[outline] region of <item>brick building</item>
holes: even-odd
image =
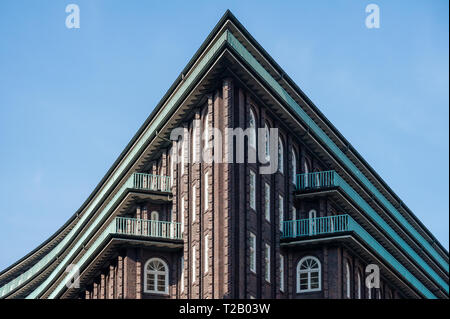
[[[150,298],[448,298],[448,253],[406,206],[245,29],[231,13],[227,11],[172,86],[82,207],[54,235],[25,257],[0,273],[0,298],[83,298],[87,299]],[[245,128],[244,144],[239,144],[237,135],[227,134],[227,129]],[[260,152],[269,163],[277,163],[275,171],[264,175],[265,162],[259,160]],[[365,281],[379,269],[379,285],[369,288]],[[245,152],[239,162],[239,146]],[[278,128],[276,138],[271,134]]]

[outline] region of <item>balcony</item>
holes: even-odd
[[[108,228],[108,233],[111,234],[140,237],[144,237],[156,239],[161,239],[182,240],[182,230],[181,223],[173,222],[149,220],[131,218],[121,217],[116,217],[111,223]]]
[[[282,234],[281,239],[287,239],[303,238],[307,237],[332,234],[357,231],[356,223],[351,216],[346,214],[334,216],[321,217],[287,221],[283,222]]]
[[[128,181],[130,188],[145,190],[164,192],[171,192],[170,176],[155,175],[151,174],[139,173],[133,173]]]
[[[302,174],[297,174],[297,179],[296,190],[299,192],[322,190],[331,188],[338,187],[340,178],[338,174],[334,171],[324,171],[322,172],[318,172]]]

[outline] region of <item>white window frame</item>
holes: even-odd
[[[264,194],[264,204],[265,214],[265,218],[269,223],[270,221],[270,185],[267,183],[265,183]]]
[[[313,256],[305,256],[298,262],[296,270],[297,284],[297,293],[305,293],[310,292],[321,291],[321,276],[322,278],[321,269],[321,265],[320,260]],[[300,270],[300,267],[303,262],[307,260],[308,259],[312,259],[316,261],[317,262],[318,268],[311,270],[312,269],[304,270]],[[306,289],[301,289],[300,282],[300,274],[302,274],[303,273],[307,273],[308,275],[308,288]],[[311,273],[313,273],[314,272],[318,272],[318,288],[311,288]]]
[[[295,207],[296,206],[292,206],[292,220],[293,226],[292,231],[293,229],[293,235],[296,236],[297,234],[297,221],[296,223],[297,217],[297,211]]]
[[[350,275],[351,277],[350,267],[348,261],[346,261],[346,294],[346,298],[349,299],[351,298],[351,280]]]
[[[174,186],[173,185],[174,167],[174,155],[175,157],[174,147],[172,147],[170,151],[170,187]]]
[[[280,260],[280,291],[284,292],[285,291],[284,282],[284,257],[281,253],[279,256]]]
[[[362,298],[361,287],[362,286],[361,283],[361,277],[359,271],[357,273],[357,299],[361,299]]]
[[[250,190],[250,208],[253,208],[251,209],[256,210],[256,175],[254,171],[252,170],[250,170],[249,178]]]
[[[278,141],[278,171],[283,174],[284,172],[284,148],[283,143],[281,138],[279,136]]]
[[[185,209],[185,199],[183,196],[181,199],[181,217],[180,215],[181,221],[181,231],[183,235],[184,233],[184,225]]]
[[[158,294],[162,294],[166,295],[168,294],[169,284],[169,269],[167,263],[163,260],[159,258],[151,258],[145,263],[144,268],[144,292],[147,293]],[[147,268],[152,261],[157,261],[163,264],[165,270],[163,271],[155,271],[151,270],[150,272]],[[165,275],[164,279],[165,283],[164,287],[164,291],[160,291],[156,289],[158,289],[158,276],[160,276],[161,275]],[[149,275],[153,275],[154,285],[155,289],[148,289],[148,277]]]
[[[316,222],[317,214],[316,210],[312,209],[311,209],[308,214],[309,220],[309,236],[311,236],[315,234],[316,232]]]
[[[185,137],[185,133],[183,133],[183,137],[180,142],[181,144],[181,176],[184,175],[185,165],[185,160],[186,144],[187,144],[184,137]]]
[[[270,161],[270,133],[269,128],[267,124],[265,124],[264,131],[264,137],[265,157],[266,161]]]
[[[252,272],[256,274],[256,235],[251,232],[250,231],[249,238],[249,258],[249,267]]]
[[[270,282],[270,245],[266,244],[265,245],[264,255],[265,273],[265,279],[269,284]]]
[[[192,157],[193,163],[197,163],[198,161],[198,154],[197,139],[198,141],[197,134],[198,120],[194,120],[193,122],[192,129]]]
[[[254,113],[252,109],[250,109],[249,128],[250,129],[249,136],[249,145],[255,149],[256,149],[256,118]]]
[[[292,149],[292,182],[295,186],[297,181],[296,182],[297,162],[296,153],[294,149]]]
[[[281,195],[279,195],[279,221],[280,225],[279,227],[281,232],[283,231],[284,213],[284,197]]]
[[[205,190],[204,195],[204,211],[206,211],[209,207],[209,174],[208,170],[205,174],[205,182],[204,180],[205,185],[204,190]]]

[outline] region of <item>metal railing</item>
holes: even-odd
[[[337,186],[337,173],[334,171],[323,171],[321,172],[317,172],[301,174],[297,174],[297,190],[304,190],[326,188],[333,187]]]
[[[139,219],[123,217],[116,217],[110,226],[110,233],[136,236],[140,236],[156,238],[173,239],[182,239],[182,234],[181,223],[173,222],[150,220]]]
[[[344,214],[343,215],[320,217],[296,220],[286,221],[283,222],[283,227],[282,238],[293,238],[311,236],[325,234],[330,234],[349,231],[353,230],[352,226],[355,223],[351,216]]]
[[[169,192],[171,191],[170,176],[155,175],[151,174],[141,173],[132,173],[134,174],[130,177],[132,182],[132,187],[137,189],[152,190],[156,191]]]

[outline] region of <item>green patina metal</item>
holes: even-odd
[[[448,294],[449,288],[448,283],[443,280],[406,242],[395,232],[357,192],[337,173],[334,171],[324,171],[322,172],[316,172],[297,175],[297,190],[304,191],[323,189],[334,187],[338,187],[342,189],[364,212],[392,238],[396,242],[404,249],[406,253],[422,267]]]
[[[79,222],[75,226],[55,248],[35,265],[27,271],[4,286],[0,288],[0,297],[10,292],[39,272],[59,255],[78,232],[85,221],[95,213],[95,208],[102,202],[118,180],[126,171],[133,161],[143,150],[146,144],[156,130],[179,103],[181,99],[196,81],[214,56],[226,42],[245,60],[302,119],[312,130],[336,155],[350,170],[380,201],[448,272],[448,264],[434,249],[407,221],[379,191],[370,182],[334,143],[265,69],[259,63],[234,36],[230,31],[226,30],[209,49],[180,85],[179,89],[175,93],[162,108],[124,159],[118,166],[111,177],[99,193],[87,207]],[[57,267],[27,298],[34,298],[40,295],[44,290],[62,271],[64,267],[73,257],[80,248],[81,242],[87,239],[105,218],[108,212],[106,207],[99,214],[94,222],[84,233],[81,240],[74,246],[61,263]],[[118,194],[122,192],[127,188],[125,184],[107,205],[108,208],[119,198]],[[57,295],[64,286],[60,285],[51,295]],[[131,183],[129,179],[127,183]]]
[[[421,236],[417,231],[403,216],[381,193],[365,176],[356,166],[341,150],[331,139],[309,116],[269,73],[256,59],[236,38],[231,32],[228,32],[228,41],[231,46],[278,94],[302,119],[312,130],[333,152],[347,167],[376,197],[384,206],[407,230],[412,236],[418,240],[421,244],[446,271],[449,272],[449,265],[439,253],[432,247],[430,243]]]
[[[105,207],[102,213],[96,221],[96,222],[91,225],[88,231],[91,231],[99,225],[101,219],[107,216],[107,215],[118,200],[128,189],[138,189],[168,192],[170,191],[170,177],[139,173],[133,173],[127,181],[116,194],[113,198]],[[35,265],[20,276],[16,278],[4,286],[0,288],[0,297],[7,294],[16,288],[20,287],[21,284],[35,275],[49,262],[53,260],[62,249],[63,243],[62,241],[59,245]],[[87,233],[85,233],[79,242],[78,246],[82,243],[89,237]],[[56,271],[61,264],[63,264],[66,259],[62,260],[64,261],[54,270]],[[67,235],[65,239],[67,242]]]
[[[304,238],[309,236],[313,236],[330,234],[334,234],[346,232],[353,232],[366,242],[368,246],[374,249],[379,255],[396,269],[407,280],[411,283],[426,297],[432,299],[436,299],[436,296],[427,288],[400,263],[376,240],[354,220],[351,216],[346,214],[342,215],[288,221],[283,221],[283,232],[282,237],[286,239]]]
[[[150,220],[139,219],[120,217],[116,217],[108,226],[96,240],[93,244],[82,257],[76,265],[81,268],[74,267],[68,274],[68,278],[73,278],[78,269],[82,269],[88,261],[90,257],[95,253],[97,249],[107,243],[111,235],[122,235],[160,239],[182,240],[182,234],[181,223]],[[66,281],[63,280],[49,297],[51,299],[56,297],[58,291],[66,286]]]
[[[227,32],[224,32],[211,47],[188,76],[184,80],[181,84],[179,90],[170,98],[165,106],[161,110],[140,139],[138,143],[133,148],[130,153],[116,171],[113,177],[114,182],[122,172],[126,170],[132,159],[140,152],[142,152],[144,147],[151,136],[161,124],[169,113],[175,108],[184,94],[189,90],[191,86],[205,69],[208,64],[213,57],[219,50],[222,45],[226,42],[227,36]],[[80,241],[71,250],[66,257],[46,279],[46,280],[37,287],[27,298],[35,298],[41,294],[47,285],[55,279],[57,274],[61,273],[63,269],[68,262],[80,248]],[[89,229],[83,235],[83,240],[90,236],[92,232],[104,218],[106,214],[106,208],[99,215]],[[109,182],[105,188],[112,187]],[[117,200],[116,195],[111,202]],[[61,248],[57,251],[60,252]]]

